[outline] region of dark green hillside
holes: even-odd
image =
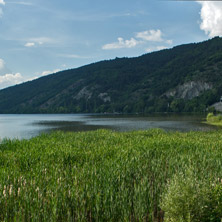
[[[165,111],[180,112],[202,112],[209,106],[218,101],[222,93],[222,39],[218,37],[201,43],[196,43],[178,46],[174,48],[146,54],[136,58],[118,58],[108,61],[103,61],[78,68],[64,71],[5,89],[0,91],[0,113],[54,113],[97,112],[122,112],[126,113],[145,112],[161,112]]]

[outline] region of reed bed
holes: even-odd
[[[207,183],[211,184],[222,177],[222,133],[218,131],[214,132],[167,133],[161,130],[154,130],[122,133],[104,130],[90,132],[68,133],[59,132],[43,135],[27,140],[10,140],[4,139],[0,145],[0,221],[133,221],[164,221],[164,203],[171,181],[175,181],[175,177],[179,175],[186,177],[187,171],[191,169],[197,184]]]

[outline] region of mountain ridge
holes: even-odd
[[[134,113],[161,112],[203,112],[211,105],[219,100],[222,93],[222,39],[218,37],[199,43],[193,43],[177,46],[171,49],[167,49],[142,55],[134,58],[118,58],[111,60],[106,60],[83,66],[79,68],[62,71],[14,86],[9,87],[0,91],[0,113],[99,113],[103,112]]]

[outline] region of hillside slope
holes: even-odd
[[[178,46],[173,48],[147,54],[141,56],[136,58],[117,58],[113,60],[103,61],[78,68],[64,71],[50,75],[28,82],[1,90],[0,91],[0,113],[53,113],[100,112],[122,112],[126,113],[147,112],[162,112],[166,111],[181,112],[198,112],[203,111],[210,105],[218,101],[222,93],[222,39],[217,37],[201,43],[196,43]]]

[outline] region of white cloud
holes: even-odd
[[[5,4],[4,0],[0,0],[0,5],[5,5]]]
[[[3,11],[1,7],[0,10],[0,19],[3,15]],[[4,0],[0,0],[0,5],[5,5],[5,4]]]
[[[0,70],[4,69],[5,67],[5,63],[3,59],[0,59]]]
[[[201,20],[200,29],[204,31],[210,37],[218,36],[222,36],[222,2],[218,1],[199,1],[198,3],[202,6],[200,14],[201,16]]]
[[[159,30],[151,30],[140,32],[139,31],[136,35],[136,37],[144,40],[147,41],[161,42],[163,41],[162,37],[162,33],[161,30],[157,29]]]
[[[58,69],[56,69],[52,71],[44,71],[39,75],[42,76],[43,76],[51,74],[56,73],[62,70]]]
[[[21,74],[20,73],[12,74],[10,70],[6,67],[6,64],[4,60],[2,59],[0,59],[0,88],[4,88],[9,86],[21,83],[24,80]]]
[[[118,42],[116,42],[104,45],[102,48],[103,49],[108,50],[113,49],[128,48],[132,48],[139,44],[140,42],[137,40],[133,38],[132,38],[129,40],[124,40],[123,38],[119,37],[118,40]]]
[[[51,44],[56,42],[54,39],[46,37],[38,37],[36,38],[30,38],[25,40],[27,41],[26,44],[23,46],[27,47],[31,47],[45,44],[48,43],[46,44]]]
[[[171,40],[167,40],[163,39],[163,34],[161,30],[157,29],[158,30],[149,30],[141,32],[138,32],[136,35],[136,37],[145,41],[160,42],[164,42],[168,44],[172,44],[173,41]]]
[[[44,71],[41,73],[36,73],[36,76],[33,77],[28,79],[27,81],[31,81],[39,78],[47,75],[56,73],[62,70],[60,69],[56,69],[51,71],[50,70]]]
[[[6,3],[9,4],[7,3],[11,4],[15,4],[28,6],[32,6],[34,4],[27,2],[10,2],[12,1]]]
[[[23,78],[21,74],[19,73],[15,73],[17,74],[6,74],[2,76],[0,76],[0,88],[6,88],[6,87],[21,83],[22,83],[24,79]]]
[[[4,60],[0,58],[0,76],[3,75],[5,75],[6,73],[10,73],[12,72],[8,69]]]
[[[13,84],[16,84],[21,82],[23,78],[21,74],[19,73],[15,73],[17,74],[5,74],[4,76],[0,76],[0,83],[9,82]]]
[[[31,42],[29,42],[25,44],[25,47],[31,47],[35,46],[35,43]]]
[[[110,43],[103,46],[102,49],[107,50],[125,48],[132,48],[138,46],[136,45],[144,44],[151,41],[152,42],[163,42],[167,44],[172,44],[173,41],[171,40],[165,40],[163,37],[163,32],[162,34],[161,30],[158,29],[156,30],[149,30],[141,32],[136,33],[136,34],[135,38],[131,38],[130,40],[124,40],[122,37],[118,38],[118,42]]]
[[[29,41],[32,42],[36,43],[40,45],[47,43],[55,43],[55,40],[51,38],[45,37],[38,37],[36,38],[30,38]]]
[[[167,40],[165,41],[166,43],[171,45],[173,42],[173,40]]]
[[[155,47],[151,47],[146,49],[146,52],[150,53],[149,52],[159,51],[165,49],[169,48],[165,46],[157,46]]]
[[[160,50],[167,49],[169,47],[163,46],[158,46],[155,48],[159,51]]]
[[[32,6],[33,4],[29,2],[16,2],[16,4],[24,5],[28,6]]]
[[[59,69],[56,69],[52,71],[43,71],[42,73],[38,73],[37,75],[33,77],[28,79],[23,77],[20,73],[14,73],[16,74],[9,73],[5,73],[7,74],[0,75],[0,89],[2,89],[13,85],[23,83],[21,82],[31,81],[39,78],[46,75],[56,73],[62,70]],[[3,70],[5,68],[5,64],[3,60],[1,58],[0,61],[0,72],[2,67]]]

